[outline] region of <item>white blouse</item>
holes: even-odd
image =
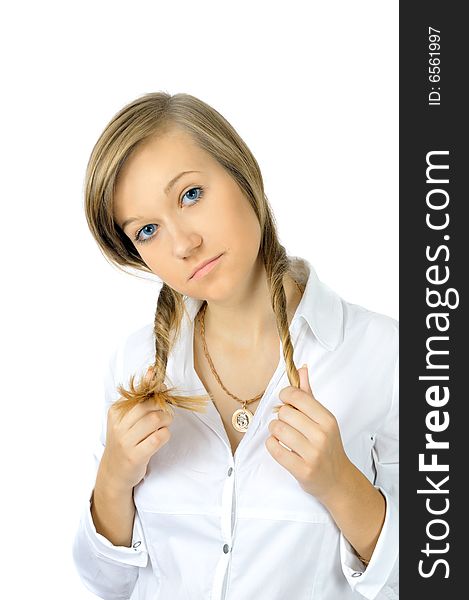
[[[314,396],[336,416],[347,456],[386,497],[385,521],[369,565],[364,567],[324,506],[301,487],[294,477],[271,456],[265,445],[269,422],[278,415],[272,412],[281,389],[289,385],[280,343],[278,366],[234,455],[220,416],[213,402],[203,414],[176,407],[169,441],[151,457],[144,479],[134,488],[135,516],[131,547],[115,546],[95,530],[90,511],[91,492],[87,496],[73,545],[73,558],[83,585],[103,600],[309,600],[398,599],[398,321],[344,300],[321,281],[309,261],[292,256],[297,272],[308,283],[290,326],[296,367],[307,363]],[[104,412],[100,439],[95,452],[97,470],[105,445],[107,409],[118,398],[117,383],[127,384],[132,373],[142,376],[154,361],[153,323],[128,335],[113,354],[105,380]],[[180,335],[168,359],[166,385],[177,385],[182,393],[207,394],[193,366],[194,319],[203,301],[185,296],[189,318],[184,316]]]

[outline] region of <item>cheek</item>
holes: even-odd
[[[260,227],[256,216],[253,210],[245,199],[241,198],[226,203],[218,210],[212,216],[211,222],[214,228],[213,232],[217,239],[222,241],[225,247],[248,255],[255,253],[260,241]]]
[[[180,291],[181,285],[181,279],[175,276],[174,261],[171,248],[159,240],[153,241],[138,247],[137,251],[147,266],[157,278],[165,282],[171,287]]]

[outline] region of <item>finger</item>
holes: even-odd
[[[293,406],[306,415],[314,421],[320,424],[325,424],[330,420],[331,414],[314,396],[314,395],[300,388],[292,386],[288,386],[280,391],[279,398],[284,404],[288,404]]]
[[[150,457],[164,445],[168,442],[171,436],[171,432],[168,427],[164,427],[152,433],[139,443],[136,448],[140,456],[145,457]]]
[[[274,435],[272,435],[266,439],[265,445],[268,451],[275,460],[295,477],[300,474],[304,466],[304,461],[296,452],[286,449]]]
[[[300,382],[300,389],[314,396],[314,395],[311,389],[309,381],[309,375],[308,368],[306,364],[303,364],[301,368],[298,370]]]
[[[155,366],[154,365],[150,365],[147,369],[147,370],[143,378],[146,383],[149,383],[153,377],[154,375],[155,370]]]
[[[172,417],[163,411],[161,410],[152,410],[140,418],[127,432],[124,436],[125,442],[134,447],[152,433],[170,425],[172,421]]]
[[[152,410],[155,410],[155,404],[152,399],[148,399],[142,402],[139,402],[135,405],[123,415],[121,417],[120,413],[116,413],[118,416],[118,424],[125,429],[129,429],[143,416]],[[154,370],[154,366],[149,366],[142,379],[148,383],[153,375]],[[114,403],[110,408],[111,410],[114,406]],[[115,403],[118,404],[119,400]]]
[[[310,441],[314,440],[320,426],[318,423],[302,412],[290,404],[285,404],[281,406],[278,415],[278,419],[273,419],[269,425],[269,429],[277,427],[274,423],[280,421],[289,425],[301,433],[306,439]]]
[[[304,460],[307,457],[310,450],[310,440],[300,431],[286,422],[275,419],[269,424],[269,430],[273,436]]]

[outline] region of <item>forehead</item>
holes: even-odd
[[[195,170],[205,172],[209,169],[213,170],[222,167],[209,154],[197,145],[189,133],[177,128],[173,128],[162,133],[155,134],[137,146],[126,160],[117,178],[114,193],[114,216],[118,219],[120,215],[125,216],[135,205],[146,201],[150,198],[165,198],[164,188],[173,177],[183,171]]]
[[[196,167],[207,164],[212,160],[210,155],[197,145],[190,134],[182,130],[174,128],[168,131],[151,136],[136,147],[125,162],[119,174],[118,181],[133,177],[137,174],[143,174],[149,170],[157,175],[174,175],[173,171],[180,167],[184,171],[193,162]]]

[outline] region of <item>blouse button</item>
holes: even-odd
[[[229,552],[229,545],[227,544],[226,543],[223,547],[223,551],[225,554]]]
[[[133,548],[136,549],[141,545],[141,541],[138,541],[133,544]]]
[[[231,466],[228,471],[228,476],[232,476],[231,475],[233,471],[233,469]]]
[[[358,577],[362,575],[362,572],[354,572],[353,574],[352,572],[352,577]]]

